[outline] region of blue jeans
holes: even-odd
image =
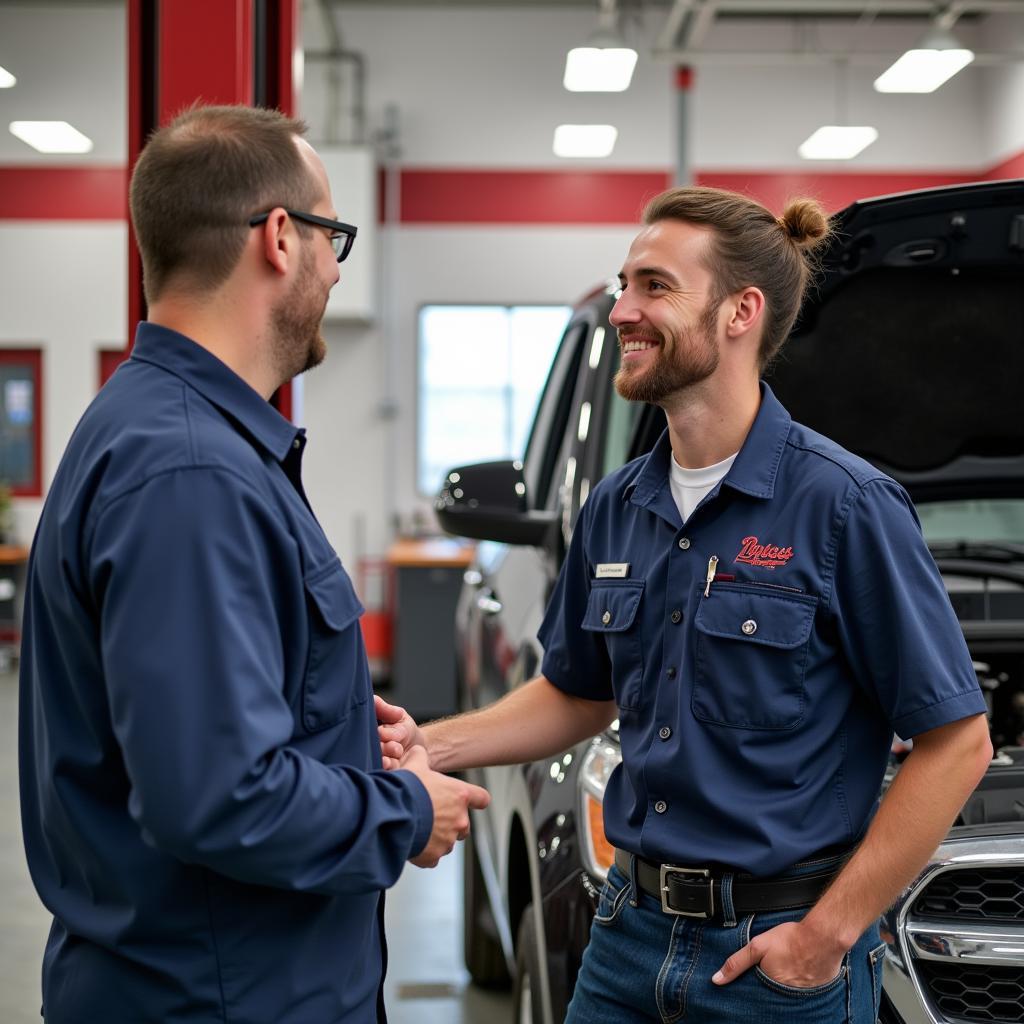
[[[880,942],[877,924],[869,928],[845,957],[838,976],[826,984],[805,990],[781,984],[755,966],[724,987],[713,984],[711,978],[727,959],[752,938],[782,923],[800,920],[808,908],[736,916],[731,903],[731,875],[725,878],[722,915],[710,921],[664,914],[659,901],[633,885],[614,865],[601,896],[565,1024],[670,1024],[677,1021],[716,1024],[874,1024],[878,1012],[884,944]],[[804,870],[822,870],[822,861]]]

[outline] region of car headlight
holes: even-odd
[[[583,759],[579,772],[580,798],[581,853],[585,868],[591,874],[603,880],[606,876],[614,858],[614,849],[606,838],[603,821],[603,801],[607,782],[613,771],[622,762],[620,746],[603,735],[593,740]]]

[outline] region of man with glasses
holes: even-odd
[[[368,670],[358,622],[362,609],[348,576],[311,512],[299,475],[306,437],[267,402],[280,385],[324,359],[321,317],[357,229],[337,220],[325,171],[298,123],[270,110],[209,106],[188,111],[151,138],[133,173],[130,208],[142,258],[149,317],[139,327],[132,353],[79,422],[49,491],[33,548],[26,596],[20,706],[21,794],[26,851],[35,887],[54,917],[43,965],[43,1013],[47,1022],[336,1024],[383,1020],[382,891],[396,881],[406,860],[431,867],[468,832],[468,806],[484,806],[487,792],[431,771],[421,750],[396,773],[382,771]]]

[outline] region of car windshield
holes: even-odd
[[[916,505],[925,538],[934,553],[953,554],[960,548],[970,557],[979,557],[979,551],[985,549],[1024,556],[1024,499],[979,499],[929,502]]]

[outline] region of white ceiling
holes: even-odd
[[[0,0],[0,64],[18,77],[17,87],[0,91],[0,164],[123,163],[126,151],[125,10],[123,0]],[[744,66],[834,62],[839,56],[879,63],[878,40],[890,37],[894,48],[923,31],[937,10],[943,10],[959,32],[982,39],[989,12],[1024,12],[1024,0],[951,0],[940,5],[927,0],[618,0],[625,33],[645,41],[643,58],[670,67],[673,62],[713,65],[741,61]],[[578,19],[581,41],[596,27],[599,0],[302,0],[304,36],[320,49],[331,44],[332,25],[344,27],[346,12],[366,18],[376,10],[381,18],[399,17],[402,7],[423,17],[436,8],[439,19],[469,17],[474,11],[507,12],[521,22],[543,7],[545,14],[561,8],[569,20]],[[6,124],[15,119],[67,119],[94,140],[95,148],[88,157],[56,157],[39,154],[6,132]],[[978,62],[1005,60],[1007,55],[985,51]]]

